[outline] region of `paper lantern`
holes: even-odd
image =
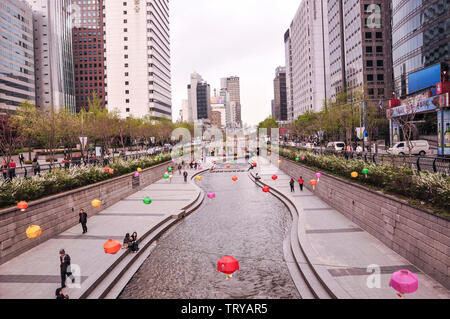
[[[135,177],[139,177],[140,175],[137,171],[134,175]]]
[[[270,189],[268,186],[264,186],[266,187],[263,187],[262,191],[263,189],[263,192],[267,193],[271,190]]]
[[[110,174],[114,174],[114,169],[110,169],[109,172]]]
[[[257,163],[253,163],[253,166],[256,167],[257,167]]]
[[[162,158],[160,157],[157,159],[160,161],[162,161]]]
[[[351,175],[352,178],[356,178],[360,175],[356,172],[352,172]]]
[[[300,160],[300,158],[297,157],[296,160],[298,163]]]
[[[137,172],[141,173],[139,172],[142,172],[142,170],[143,169],[139,168],[138,167]]]
[[[227,170],[228,169],[231,168],[231,165],[226,165]]]
[[[170,166],[168,169],[168,172],[172,172],[173,170]]]
[[[282,160],[281,162],[281,159],[278,159],[278,164],[281,164]]]
[[[26,234],[28,238],[33,239],[39,237],[41,235],[42,231],[41,227],[36,225],[32,225],[28,227],[26,231]]]
[[[104,168],[105,173],[106,172],[109,172],[109,168]]]
[[[231,178],[233,179],[232,180],[236,182],[238,179],[239,178],[235,176]]]
[[[278,176],[277,175],[273,175],[272,177],[272,181],[273,179],[274,181],[278,179]]]
[[[301,158],[303,162],[304,160],[305,162],[305,157],[304,156]]]
[[[29,206],[27,202],[23,201],[21,201],[17,204],[18,210],[19,208],[22,212],[26,210],[28,207]]]
[[[362,171],[362,172],[365,176],[367,179],[367,175],[369,172],[370,171],[366,168],[365,167]]]
[[[389,285],[397,291],[399,297],[403,297],[405,293],[406,294],[413,293],[418,290],[418,276],[408,270],[400,270],[394,273],[391,278]]]
[[[203,168],[200,166],[199,165],[198,170],[202,170]]]
[[[150,197],[146,196],[148,197],[146,197],[143,199],[143,203],[148,205],[152,203],[152,199],[151,201]]]
[[[115,254],[120,250],[122,246],[121,245],[118,241],[110,239],[103,245],[104,249],[104,252],[107,254]]]
[[[314,175],[316,176],[318,183],[320,179],[321,176],[322,178],[322,174],[319,172]]]
[[[165,173],[163,177],[164,179],[168,179],[169,178],[169,174]]]
[[[223,256],[218,262],[217,266],[217,270],[225,274],[227,279],[231,278],[232,274],[233,274],[240,269],[238,260],[231,256]]]
[[[317,185],[318,181],[313,179],[311,180],[310,181],[310,185],[313,186],[313,190],[315,190],[315,186]]]
[[[197,181],[201,181],[202,180],[202,176],[198,176],[196,177]]]
[[[96,199],[92,201],[91,204],[93,207],[97,208],[101,206],[101,201]]]
[[[214,199],[216,196],[216,194],[212,192],[211,192],[207,194],[207,197],[210,199]]]

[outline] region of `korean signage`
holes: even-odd
[[[436,96],[429,98],[425,98],[422,94],[416,98],[407,100],[407,103],[403,104],[399,107],[391,108],[387,110],[387,118],[393,118],[403,116],[408,114],[417,113],[422,113],[436,110],[436,109],[440,108],[442,100],[440,96]]]

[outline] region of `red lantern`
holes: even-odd
[[[256,167],[257,167],[257,163],[253,163],[253,166]]]
[[[238,179],[239,178],[235,176],[231,178],[233,179],[232,180],[236,182]]]
[[[226,165],[227,170],[228,169],[231,168],[231,165]]]
[[[26,211],[24,210],[28,208],[28,206],[29,206],[27,202],[23,201],[22,201],[18,203],[17,206],[21,211]]]
[[[263,189],[263,192],[267,193],[271,190],[270,189],[268,186],[264,186],[266,187],[263,187],[262,191]]]
[[[104,168],[105,173],[106,172],[109,172],[109,168]]]
[[[227,275],[227,279],[231,277],[232,274],[238,270],[239,270],[239,264],[238,260],[237,260],[231,256],[223,256],[218,262],[217,266],[217,270]]]
[[[277,175],[273,175],[272,177],[272,181],[273,179],[274,181],[278,179],[278,176]]]
[[[103,245],[105,253],[110,254],[115,254],[121,249],[121,245],[118,241],[110,239]]]

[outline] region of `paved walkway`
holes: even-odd
[[[388,286],[392,273],[401,269],[409,269],[418,275],[419,281],[419,290],[415,293],[404,298],[439,298],[450,299],[450,292],[435,280],[424,274],[405,259],[386,246],[380,241],[362,229],[343,215],[325,203],[306,188],[301,192],[297,180],[300,176],[292,176],[295,180],[295,192],[291,194],[289,182],[291,177],[281,171],[264,158],[259,157],[257,170],[264,183],[286,195],[297,207],[299,214],[303,214],[306,227],[306,237],[316,255],[315,260],[326,268],[333,278],[352,298],[365,299],[387,299],[398,298],[394,289]],[[370,289],[367,284],[368,276],[374,271],[368,272],[367,267],[374,264],[380,266],[381,274],[381,287]],[[276,174],[279,180],[273,181],[271,177]],[[272,159],[272,163],[276,163],[276,159]]]
[[[55,299],[55,289],[60,287],[59,260],[59,250],[63,248],[71,257],[72,264],[79,265],[81,273],[81,290],[73,290],[79,288],[69,288],[64,289],[71,297],[80,296],[80,291],[84,291],[90,283],[101,275],[124,251],[114,255],[104,254],[103,245],[110,238],[122,242],[126,232],[131,234],[135,231],[140,236],[162,221],[178,212],[197,198],[199,191],[192,183],[184,183],[183,177],[176,171],[171,182],[163,179],[134,194],[88,219],[88,233],[83,235],[80,224],[0,266],[0,299]],[[153,201],[151,205],[143,204],[142,199],[148,195]],[[194,172],[188,169],[188,173],[191,177]]]

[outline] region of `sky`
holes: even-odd
[[[271,115],[271,101],[274,97],[273,81],[276,67],[285,65],[284,36],[296,12],[301,0],[170,0],[171,51],[172,101],[173,119],[177,121],[183,100],[187,98],[187,86],[190,81],[190,74],[196,71],[211,85],[211,96],[214,88],[220,89],[220,79],[229,76],[239,76],[241,88],[242,121],[250,125],[255,125]]]

